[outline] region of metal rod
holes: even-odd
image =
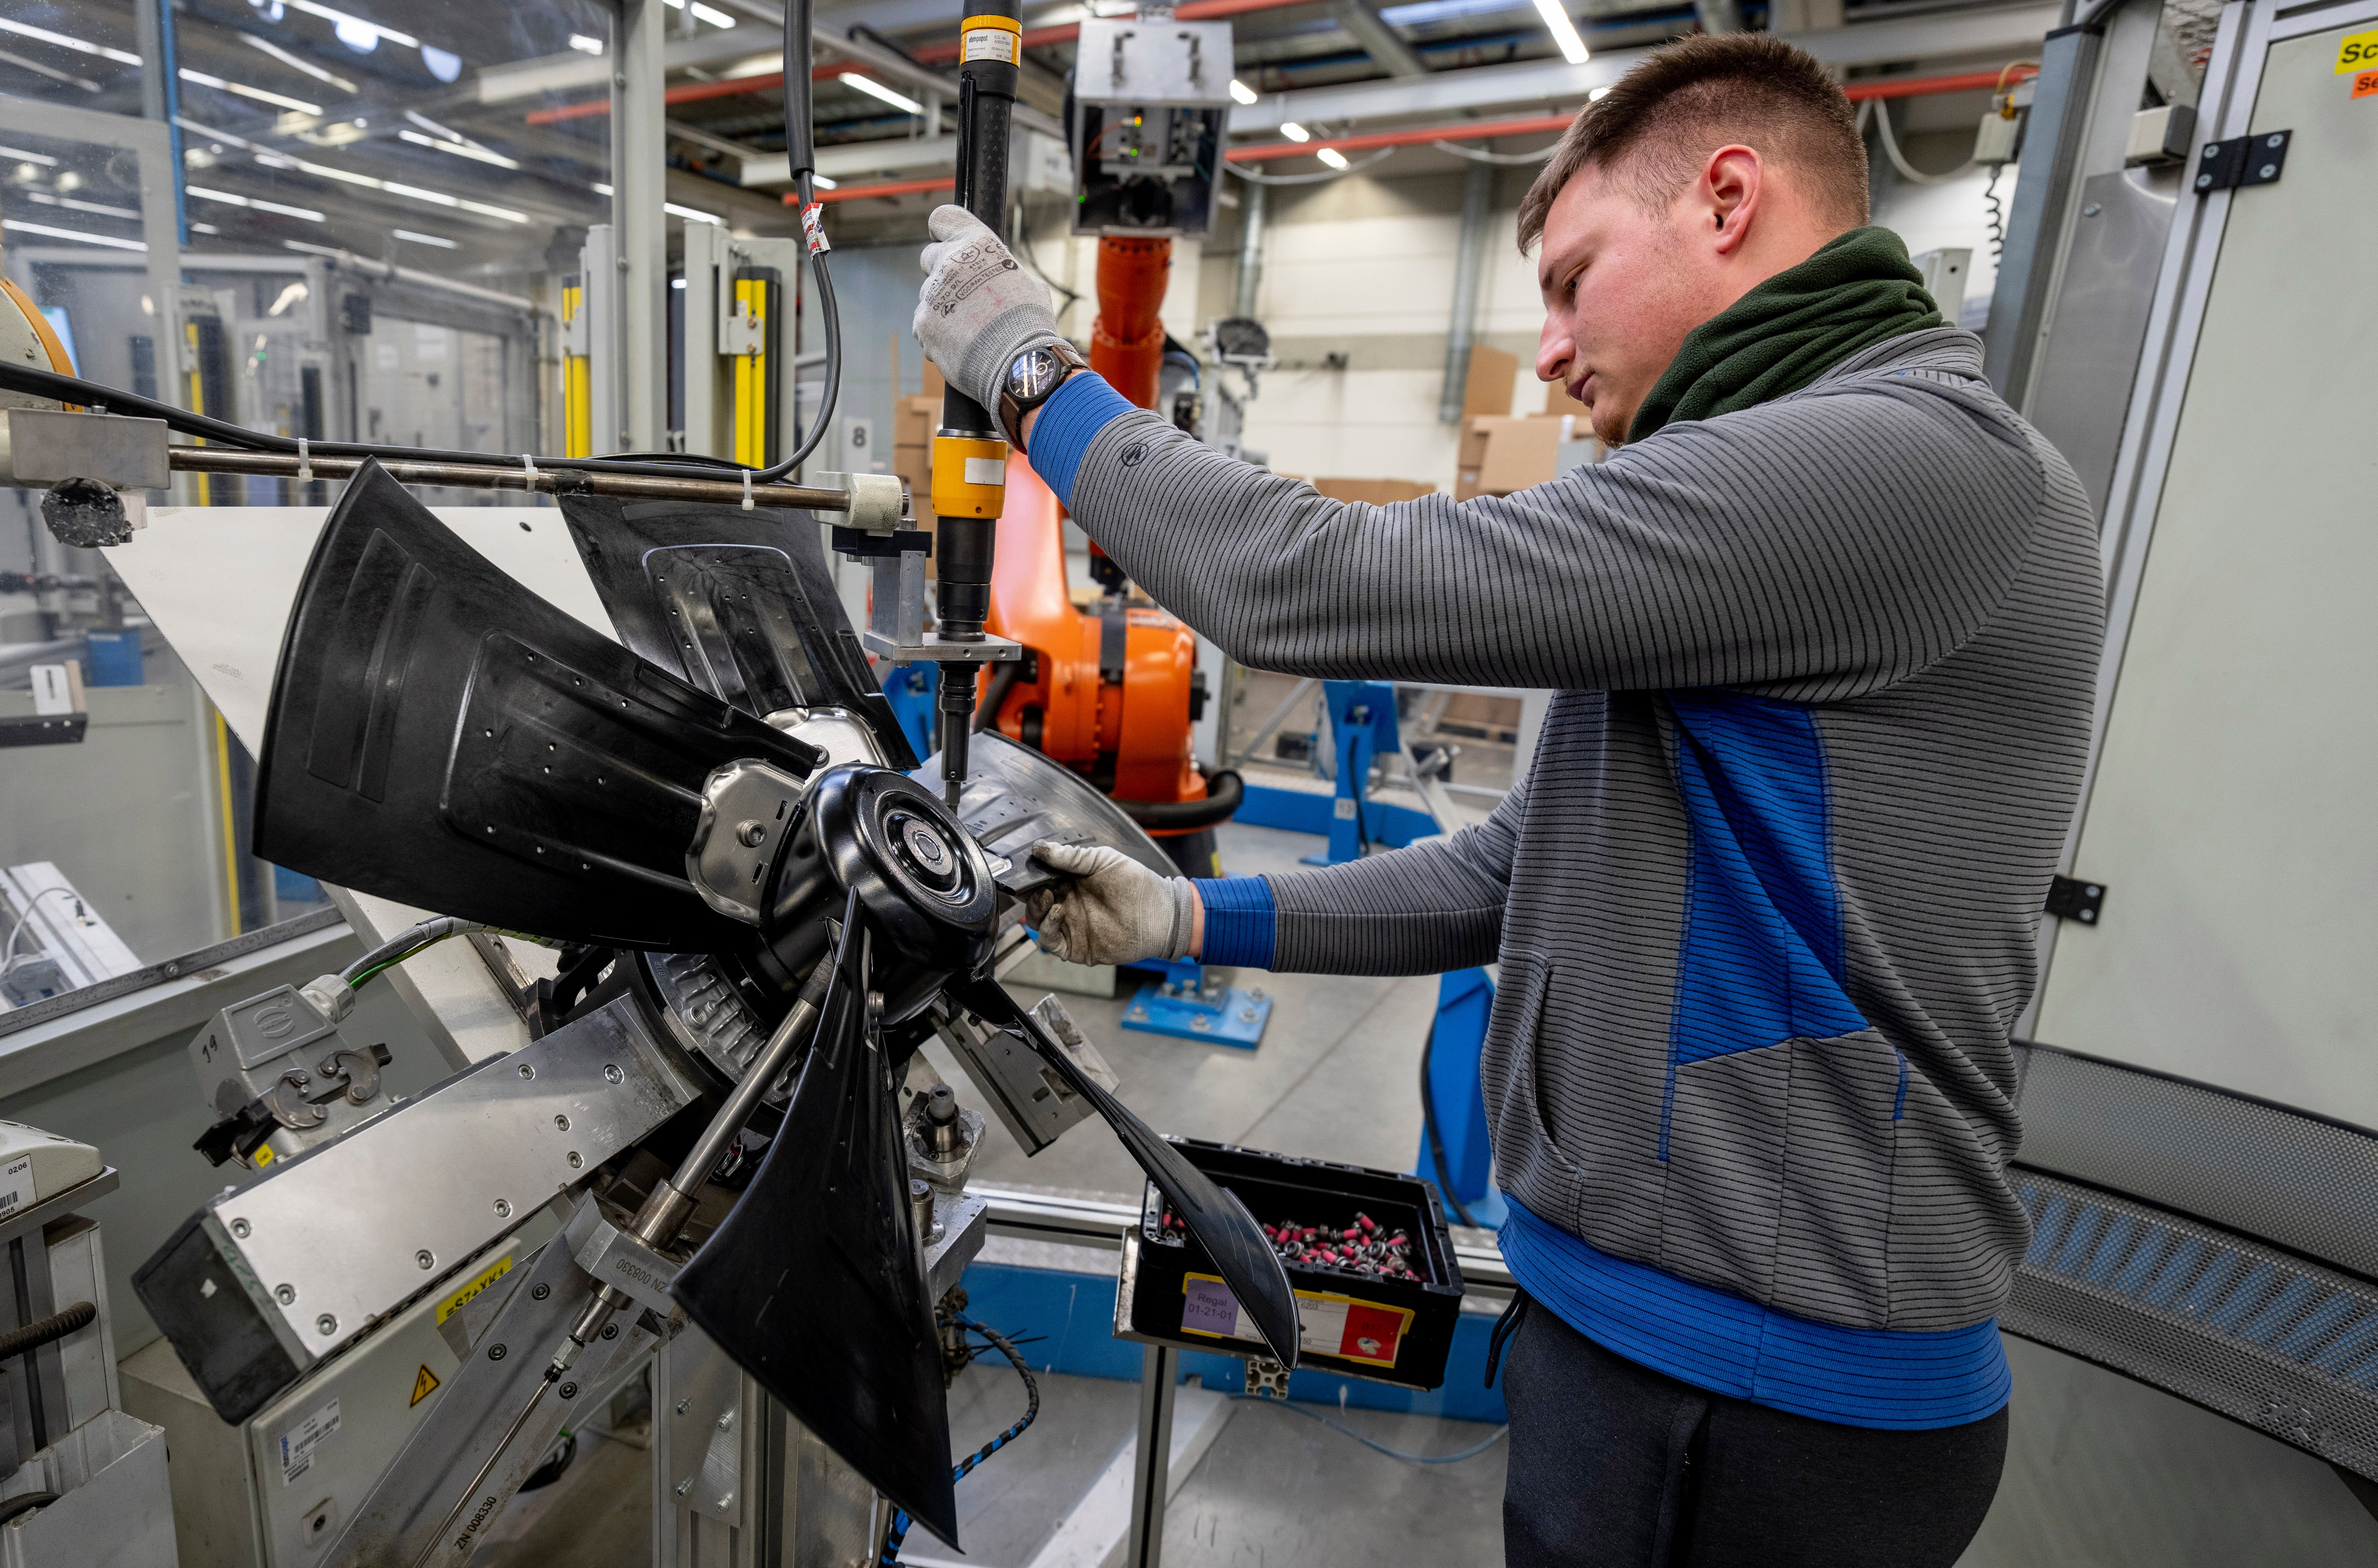
[[[682,1192],[692,1193],[717,1163],[817,1019],[819,1009],[806,993],[793,1006],[680,1165],[669,1184]]]
[[[414,1568],[426,1568],[446,1540],[448,1533],[541,1402],[546,1393],[558,1380],[558,1374],[549,1369],[490,1455],[458,1499],[414,1562]]]
[[[841,489],[782,485],[754,485],[747,490],[740,479],[702,480],[624,475],[572,470],[528,470],[519,464],[422,462],[383,460],[382,465],[400,484],[575,493],[740,505],[747,497],[756,507],[847,512],[849,497]],[[174,445],[168,449],[170,469],[176,471],[297,478],[300,460],[292,455],[242,451],[234,449]],[[311,477],[327,480],[351,479],[366,459],[316,457],[310,458]]]
[[[1169,1466],[1175,1403],[1179,1352],[1171,1347],[1150,1343],[1144,1351],[1129,1530],[1123,1561],[1126,1568],[1159,1568],[1169,1489]]]

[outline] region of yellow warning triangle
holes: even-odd
[[[413,1389],[410,1404],[414,1406],[440,1386],[439,1380],[426,1364],[421,1364]]]

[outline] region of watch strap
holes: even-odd
[[[1017,398],[1009,389],[1009,377],[1003,373],[1001,378],[996,415],[1008,442],[1019,452],[1026,450],[1022,437],[1022,422],[1027,413],[1053,397],[1074,372],[1090,369],[1088,363],[1071,343],[1060,338],[1052,342],[1032,344],[1021,353],[1030,353],[1042,348],[1050,349],[1068,368],[1067,375],[1062,377],[1044,393],[1027,402]]]

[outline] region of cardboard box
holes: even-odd
[[[1435,493],[1435,485],[1396,479],[1316,478],[1310,483],[1323,496],[1343,502],[1359,502],[1384,506]]]
[[[1478,495],[1505,495],[1551,481],[1556,474],[1555,458],[1564,423],[1560,418],[1534,415],[1513,418],[1483,418],[1472,421],[1471,430],[1482,446],[1477,465],[1459,468],[1456,499],[1466,499]]]
[[[1483,437],[1474,432],[1478,419],[1510,416],[1518,360],[1514,354],[1477,345],[1471,351],[1464,394],[1462,425],[1457,466],[1460,470],[1475,470],[1483,457]]]
[[[1588,407],[1569,395],[1564,384],[1558,381],[1545,384],[1545,393],[1543,414],[1553,416],[1572,415],[1579,417],[1581,427],[1589,413]]]

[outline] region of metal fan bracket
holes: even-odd
[[[946,1014],[936,1019],[936,1031],[979,1093],[1028,1156],[1039,1153],[1073,1126],[1095,1115],[1095,1108],[1026,1044],[999,1030],[983,1028],[968,1016]],[[1118,1080],[1052,996],[1035,1007],[1065,1052],[1086,1074],[1111,1089]]]
[[[991,663],[1021,660],[1024,648],[1014,640],[987,634],[950,641],[925,628],[926,600],[925,552],[908,549],[898,554],[871,557],[871,617],[863,640],[868,650],[896,663]]]
[[[936,1191],[932,1215],[939,1236],[924,1251],[928,1300],[937,1301],[960,1281],[965,1270],[980,1251],[987,1236],[989,1202],[981,1198]]]
[[[723,916],[755,926],[763,922],[763,904],[770,875],[800,820],[799,804],[807,787],[803,781],[765,762],[746,759],[713,770],[704,782],[699,821],[686,853],[687,877],[705,904]]]

